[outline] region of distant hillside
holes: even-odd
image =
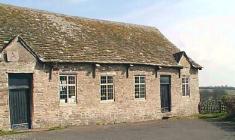
[[[230,90],[235,90],[235,87],[229,86],[210,86],[206,87],[200,87],[200,89],[217,89]]]
[[[201,100],[212,99],[219,99],[225,95],[235,95],[235,87],[222,86],[218,86],[214,87],[210,86],[211,87],[200,87],[200,96]]]

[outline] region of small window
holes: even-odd
[[[170,84],[170,76],[161,76],[160,81],[161,84]]]
[[[63,103],[76,103],[76,76],[74,75],[60,75],[60,102]]]
[[[101,76],[100,85],[101,100],[103,101],[104,100],[112,100],[115,98],[113,97],[114,91],[113,80],[113,76]]]
[[[135,98],[145,98],[146,96],[146,89],[145,80],[145,76],[135,76]]]
[[[182,88],[183,96],[190,96],[190,86],[189,81],[190,81],[189,77],[183,77],[182,80]]]

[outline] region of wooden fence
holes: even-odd
[[[200,114],[211,113],[217,113],[226,112],[226,107],[223,102],[224,101],[213,99],[210,99],[206,100],[200,101],[199,106],[199,112]]]

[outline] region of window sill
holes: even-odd
[[[190,96],[188,95],[186,96],[182,96],[182,98],[190,98]]]
[[[76,103],[60,103],[59,106],[76,106],[78,104]]]
[[[146,101],[146,98],[135,98],[135,101]]]
[[[115,101],[113,100],[101,100],[100,103],[113,103]]]

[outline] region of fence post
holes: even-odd
[[[219,103],[219,113],[223,112],[222,111],[221,101],[217,102]]]
[[[201,102],[199,102],[198,106],[199,114],[201,114]]]

